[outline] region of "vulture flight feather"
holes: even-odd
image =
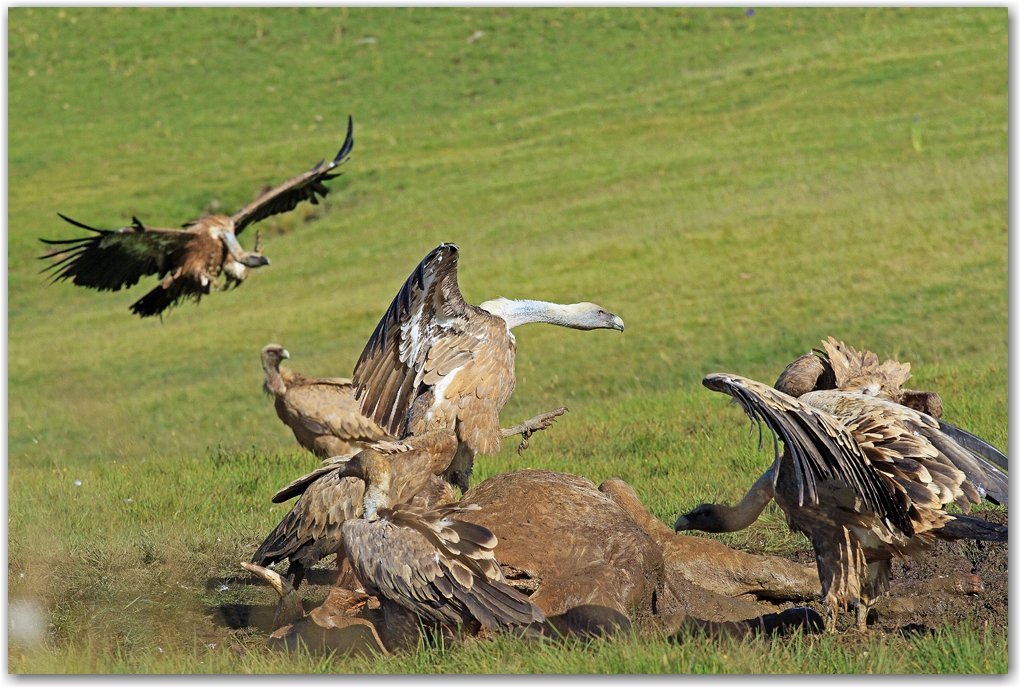
[[[278,344],[268,344],[262,349],[261,358],[266,377],[264,390],[275,398],[276,413],[282,422],[291,428],[297,441],[305,448],[321,458],[351,454],[379,441],[393,440],[389,435],[362,414],[354,395],[354,388],[350,379],[309,377],[279,366],[281,361],[290,357],[289,352]]]
[[[384,492],[386,503],[397,504],[407,502],[426,507],[453,502],[454,496],[449,484],[435,476],[445,470],[456,451],[456,440],[452,432],[446,431],[404,442],[378,442],[352,456],[338,456],[326,459],[319,468],[287,485],[273,496],[273,503],[282,503],[298,495],[298,500],[279,524],[266,538],[253,555],[252,563],[263,567],[285,560],[290,561],[289,578],[295,589],[300,585],[305,570],[327,556],[341,553],[342,537],[341,527],[346,520],[362,517],[366,495],[364,480],[347,476],[348,463],[354,459],[354,466],[370,460],[387,460],[387,482],[376,481],[375,495],[369,495],[370,503],[379,499],[378,494]],[[336,562],[339,569],[342,555]]]
[[[430,252],[407,279],[377,326],[356,365],[353,378],[362,412],[389,433],[402,439],[441,428],[455,431],[458,439],[457,455],[443,477],[466,492],[476,454],[497,454],[505,435],[500,431],[499,414],[514,390],[516,341],[511,329],[525,323],[542,322],[581,330],[604,329],[624,330],[622,319],[591,302],[566,305],[530,300],[493,299],[476,306],[467,303],[459,290],[457,275],[459,249],[453,243],[444,243]]]
[[[263,255],[258,235],[252,252],[243,251],[237,238],[246,227],[272,215],[289,211],[305,200],[315,204],[330,191],[323,183],[340,175],[332,171],[346,160],[353,147],[353,123],[349,117],[346,140],[335,158],[326,165],[323,160],[310,170],[287,181],[264,193],[233,215],[209,215],[185,224],[181,230],[147,226],[134,217],[131,225],[113,231],[94,228],[60,214],[61,219],[97,235],[63,240],[39,239],[55,247],[39,259],[57,258],[45,271],[52,270],[52,281],[71,280],[75,285],[100,291],[117,291],[134,286],[142,277],[156,275],[162,282],[130,306],[131,311],[143,318],[162,314],[167,309],[189,299],[197,302],[212,289],[225,290],[244,282],[251,269],[271,264]],[[221,275],[225,278],[222,287],[217,280]]]
[[[300,480],[276,496],[286,498],[302,488],[306,489],[292,515],[315,488],[322,491],[323,476],[327,476],[333,510],[347,509],[316,525],[330,528],[332,536],[323,536],[315,543],[325,542],[348,560],[355,575],[366,591],[401,605],[428,621],[454,626],[475,623],[490,630],[507,629],[545,620],[541,610],[506,582],[493,554],[498,541],[490,530],[460,518],[479,506],[450,503],[422,507],[407,502],[408,495],[441,468],[426,451],[387,452],[369,449],[334,463]],[[265,543],[252,561],[263,568],[272,558]],[[440,430],[447,442],[455,442],[452,432]],[[294,539],[300,538],[301,532],[290,527]],[[286,529],[289,524],[286,519],[276,530]],[[440,452],[450,459],[455,451]],[[437,446],[435,438],[427,444]]]
[[[857,628],[865,629],[868,610],[888,587],[891,558],[922,557],[938,539],[1007,540],[1007,528],[967,515],[971,506],[984,499],[1008,506],[1008,477],[984,456],[1000,452],[971,434],[970,445],[958,441],[944,422],[896,401],[909,368],[890,361],[880,366],[844,367],[842,355],[854,350],[830,339],[826,346],[837,388],[810,390],[801,385],[799,398],[746,378],[721,373],[707,375],[702,382],[707,388],[730,395],[756,424],[765,424],[774,436],[776,461],[735,508],[705,503],[678,519],[674,529],[728,532],[744,528],[754,521],[773,497],[784,512],[790,529],[806,534],[814,547],[829,630],[834,630],[838,610],[855,605]],[[790,388],[789,367],[776,385]],[[954,502],[964,513],[948,513],[944,506]],[[786,451],[779,452],[778,441],[782,440]],[[871,353],[856,354],[858,362]]]

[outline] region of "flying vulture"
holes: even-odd
[[[392,440],[390,436],[362,414],[354,397],[354,388],[349,378],[314,378],[280,367],[281,360],[290,358],[289,352],[278,344],[268,344],[262,349],[261,358],[266,377],[263,391],[275,397],[275,409],[280,420],[292,430],[297,441],[305,448],[321,458],[351,454],[377,441]]]
[[[764,384],[734,375],[715,373],[703,378],[705,387],[731,395],[760,429],[762,422],[774,433],[776,461],[735,508],[705,503],[677,520],[675,530],[735,531],[753,523],[772,497],[784,512],[790,529],[804,533],[812,541],[827,611],[826,627],[833,632],[838,612],[852,604],[856,609],[856,627],[865,630],[868,610],[888,587],[891,558],[922,557],[938,539],[1007,540],[1007,528],[966,514],[983,499],[1008,506],[1008,477],[985,457],[1002,453],[966,432],[972,443],[961,445],[945,424],[925,413],[881,397],[896,390],[863,378],[838,380],[839,388],[809,391],[796,398]],[[954,502],[964,513],[948,513],[944,506]],[[785,451],[780,454],[777,440],[784,442]]]
[[[142,318],[157,315],[185,300],[198,301],[212,289],[226,290],[243,282],[251,269],[271,264],[264,256],[257,235],[253,251],[245,252],[236,239],[246,227],[273,215],[291,210],[305,199],[315,204],[330,191],[323,183],[340,175],[331,172],[346,160],[353,147],[353,122],[349,119],[346,139],[335,158],[324,166],[323,162],[266,192],[231,216],[209,215],[185,224],[182,230],[151,227],[134,218],[131,225],[117,230],[96,229],[60,214],[61,219],[97,235],[63,240],[39,239],[48,245],[58,246],[39,259],[58,258],[47,270],[53,270],[52,281],[71,280],[75,285],[102,291],[115,291],[135,285],[143,276],[157,275],[161,282],[129,308]],[[217,280],[221,275],[225,278],[222,287]]]
[[[443,478],[467,492],[475,454],[497,454],[505,435],[500,431],[499,414],[514,390],[516,341],[511,329],[526,323],[541,322],[582,330],[603,329],[624,330],[624,320],[593,303],[564,305],[532,300],[493,299],[476,306],[466,303],[457,285],[458,246],[445,242],[430,252],[407,279],[377,326],[356,365],[353,379],[362,412],[394,437],[405,438],[439,428],[455,430],[459,443],[456,456]]]

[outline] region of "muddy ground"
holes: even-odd
[[[969,622],[976,627],[984,627],[986,622],[990,629],[1005,629],[1008,625],[1008,544],[967,540],[953,542],[939,542],[931,553],[921,561],[893,561],[890,592],[869,617],[869,628],[881,632],[929,632],[939,628]],[[972,513],[989,521],[1008,526],[1008,510]],[[813,553],[804,550],[793,558],[804,565],[813,565]],[[849,629],[852,625],[852,612],[842,614],[839,629]],[[823,613],[824,607],[820,601],[800,603]],[[978,591],[974,591],[971,575],[976,575],[983,587]],[[796,604],[784,604],[782,609]]]

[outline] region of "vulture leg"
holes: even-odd
[[[867,632],[867,618],[871,609],[875,607],[878,601],[889,589],[889,580],[891,568],[891,561],[886,559],[867,564],[867,579],[861,584],[861,594],[856,611],[856,626],[858,631]]]
[[[508,428],[500,430],[502,438],[507,438],[519,434],[522,436],[522,441],[517,450],[519,455],[528,448],[530,436],[535,432],[549,428],[554,423],[556,418],[562,415],[568,411],[564,406],[553,411],[536,416],[530,419]]]
[[[300,585],[303,580],[305,572],[305,566],[302,564],[292,560],[287,575],[287,579],[290,585],[296,590]]]
[[[821,587],[822,600],[826,607],[825,628],[828,633],[835,633],[838,614],[852,603],[856,605],[860,604],[862,581],[867,574],[867,567],[861,545],[844,526],[822,524],[812,534],[811,539],[815,553]]]

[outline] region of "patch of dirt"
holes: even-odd
[[[1002,630],[1008,627],[1008,543],[961,540],[954,542],[938,542],[932,551],[920,561],[893,561],[890,591],[869,618],[869,628],[882,632],[927,632],[944,627],[968,622],[980,628],[987,623],[990,628]],[[1008,510],[995,509],[971,514],[992,522],[1008,526]],[[813,551],[803,551],[792,557],[797,563],[814,565]],[[852,611],[841,614],[839,625],[840,629],[852,628]],[[825,612],[820,599],[800,604]],[[979,591],[969,593],[975,580],[972,576],[976,576],[984,587]]]

